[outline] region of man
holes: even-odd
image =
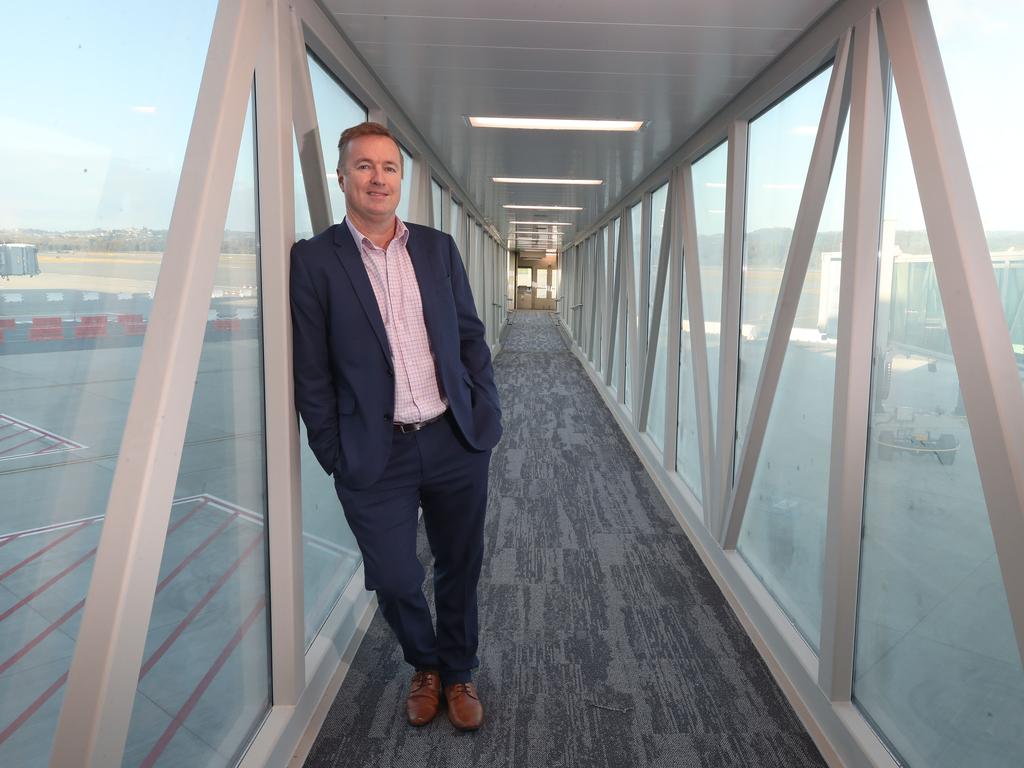
[[[476,591],[482,560],[489,454],[501,435],[501,413],[488,348],[458,250],[451,237],[430,228],[401,222],[395,214],[400,198],[403,159],[396,140],[384,126],[364,122],[343,132],[339,142],[338,179],[346,201],[346,219],[310,240],[297,242],[292,251],[291,286],[296,400],[314,453],[326,472],[332,473],[344,513],[363,555],[366,589],[376,591],[380,609],[401,644],[406,661],[415,668],[405,710],[410,724],[425,725],[437,714],[442,688],[450,720],[458,729],[473,730],[482,724],[483,710],[472,679],[478,641]],[[434,563],[436,632],[422,588],[424,573],[416,555],[416,533],[420,506]]]

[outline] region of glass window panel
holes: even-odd
[[[611,386],[613,391],[619,392],[619,371],[620,349],[624,324],[621,298],[613,295],[612,299],[615,303],[617,310],[615,317],[616,322],[612,328],[612,337],[611,352],[609,362],[611,373]],[[612,236],[611,243],[607,246],[609,253],[609,279],[613,294],[617,275],[621,287],[621,281],[617,232],[617,227],[611,227]],[[602,240],[608,244],[607,233],[610,229],[606,227],[602,232]]]
[[[721,335],[721,308],[724,243],[726,186],[728,149],[727,143],[723,143],[692,165],[698,258],[700,267],[701,288],[707,345],[712,424],[717,424],[718,376],[720,357]]]
[[[1018,182],[1024,175],[1024,153],[1020,152],[1018,127],[1024,119],[1024,105],[1016,99],[1005,100],[1006,86],[1022,83],[1016,47],[1024,30],[1024,8],[1018,3],[984,0],[968,4],[962,0],[932,0],[930,6],[963,144],[1010,330],[1011,341],[1019,362],[1024,360],[1024,212],[1021,207]],[[1000,118],[993,121],[990,111],[993,103],[1000,104]]]
[[[814,649],[819,649],[824,548],[828,498],[828,485],[836,350],[834,321],[837,316],[847,148],[844,130],[799,302],[748,503],[737,548]]]
[[[452,198],[450,208],[450,232],[459,250],[465,266],[468,271],[468,256],[467,249],[464,242],[464,229],[461,215],[463,207]]]
[[[741,306],[741,325],[738,396],[736,420],[736,467],[740,460],[767,339],[775,309],[785,263],[831,71],[830,66],[750,124]]]
[[[431,179],[432,205],[432,226],[440,230],[442,227],[442,186],[435,180]]]
[[[656,445],[663,451],[665,442],[665,405],[667,372],[669,296],[670,279],[666,279],[657,346],[654,351],[655,357],[648,420],[648,432]],[[650,313],[652,317],[654,307],[658,299],[655,295],[658,264],[660,258],[667,200],[668,185],[666,184],[653,191],[651,201],[651,251],[649,261]]]
[[[594,267],[598,272],[596,289],[597,293],[594,300],[595,308],[596,324],[594,330],[594,345],[593,358],[598,371],[604,372],[607,354],[605,348],[606,340],[603,334],[606,315],[608,311],[607,301],[610,270],[608,266],[607,243],[602,229],[602,234],[596,237],[592,237],[589,253]]]
[[[256,231],[255,153],[251,98],[234,181],[167,535],[123,764],[211,766],[233,766],[270,707],[269,626],[267,607],[266,465],[259,295],[260,278]]]
[[[4,72],[0,117],[0,387],[0,596],[0,765],[22,768],[46,767],[93,565],[159,272],[217,3],[210,0],[192,3],[187,15],[173,2],[113,2],[93,4],[56,0],[45,4],[4,4],[0,71]],[[155,28],[160,35],[139,34]]]
[[[473,220],[471,230],[471,235],[473,239],[473,268],[470,274],[471,281],[478,317],[484,319],[484,275],[483,264],[484,260],[482,231],[478,224]]]
[[[304,642],[307,650],[362,560],[357,545],[345,519],[337,495],[332,477],[324,472],[309,446],[305,424],[296,416],[299,428],[302,510],[304,585]],[[309,210],[299,166],[296,146],[295,167],[296,239],[312,237]]]
[[[308,203],[306,195],[298,148],[293,136],[293,148],[294,152],[293,163],[293,182],[295,205],[295,217],[296,239],[308,239],[314,235]]]
[[[682,304],[680,344],[676,446],[676,471],[699,500],[702,498],[701,474],[697,425],[697,418],[692,351],[692,335],[690,331],[689,308],[684,283],[681,287]],[[683,281],[684,275],[676,275],[673,279]]]
[[[344,130],[367,120],[367,112],[364,106],[351,96],[318,59],[307,50],[307,57],[314,101],[332,209],[335,223],[341,222],[345,214],[345,200],[337,179],[338,153],[338,142],[341,134]]]
[[[630,210],[632,237],[633,266],[636,314],[639,319],[634,324],[640,333],[646,333],[647,323],[646,324],[647,313],[643,301],[645,294],[645,284],[646,272],[643,267],[645,260],[642,250],[642,203],[637,203]]]
[[[964,765],[1007,768],[1019,765],[1024,751],[1024,677],[960,391],[924,224],[898,100],[894,92],[889,133],[880,283],[892,293],[888,305],[879,297],[874,353],[880,364],[874,373],[853,698],[907,765],[946,768]],[[1019,296],[1006,293],[1019,285],[1005,268],[1022,241],[1019,196],[1014,186],[1022,166],[1013,120],[1022,107],[1005,93],[1021,77],[1015,54],[1024,19],[1018,5],[988,1],[976,3],[931,2],[935,24],[986,233],[1011,319]]]
[[[411,183],[414,165],[414,161],[411,155],[406,151],[404,147],[400,147],[401,154],[403,159],[403,173],[401,181],[400,194],[400,201],[395,214],[403,221],[407,220],[411,202]]]

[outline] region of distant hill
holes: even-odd
[[[65,232],[27,229],[9,230],[0,230],[0,242],[18,242],[38,245],[40,251],[64,252],[79,251],[108,252],[163,252],[166,247],[167,230],[140,229],[129,229],[70,231]],[[255,248],[255,236],[253,232],[243,232],[227,230],[221,248],[221,253],[253,253]]]
[[[767,228],[748,233],[745,245],[746,262],[748,266],[773,267],[784,268],[793,231],[788,228]],[[895,238],[897,247],[905,254],[924,254],[931,253],[926,231],[897,230]],[[992,231],[985,234],[991,252],[1002,252],[1013,249],[1024,252],[1024,231]],[[842,244],[842,232],[819,232],[812,247],[812,266],[816,263],[821,253],[839,251]],[[698,249],[721,253],[723,246],[723,235],[703,236],[698,239]]]

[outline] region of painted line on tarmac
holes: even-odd
[[[16,653],[0,664],[0,675],[22,658],[37,645],[74,615],[84,606],[85,598],[81,598],[75,605],[24,645]],[[94,547],[81,558],[50,579],[45,583],[17,603],[0,614],[0,623],[21,607],[26,604],[53,585],[83,562],[96,553],[98,548]],[[168,537],[181,526],[205,505],[201,504],[191,510],[168,529]],[[157,594],[168,584],[172,577],[164,580],[157,588]],[[181,569],[176,569],[175,575]]]
[[[0,734],[0,746],[38,711],[66,682],[69,673],[66,671],[45,690],[13,721]],[[69,618],[83,606],[85,601],[83,599],[58,620],[52,628],[47,628],[46,635]],[[178,528],[200,509],[204,507],[205,503],[198,505],[185,515],[168,530],[168,535]],[[253,544],[229,570],[229,575],[251,551]],[[158,588],[158,591],[167,585],[170,581],[165,579]],[[43,638],[39,637],[35,642],[40,642]],[[143,671],[140,675],[140,680],[145,673]],[[19,654],[23,655],[19,650]]]
[[[2,581],[12,574],[24,567],[78,532],[89,524],[87,521],[76,526],[69,531],[22,560],[0,575],[0,581]]]
[[[140,680],[146,675],[188,627],[200,612],[213,598],[221,588],[262,541],[263,537],[259,535],[253,539],[241,554],[180,622],[144,664],[140,673]]]
[[[6,414],[0,412],[0,425],[5,427],[11,425],[16,426],[16,431],[1,438],[2,442],[19,435],[33,435],[32,438],[11,448],[6,448],[0,451],[0,461],[52,453],[74,451],[83,449],[87,446]],[[40,449],[20,454],[14,452],[40,440],[48,440],[53,442]]]
[[[208,498],[212,500],[214,504],[235,513],[248,522],[256,524],[262,527],[264,523],[263,517],[245,508],[227,501],[208,493],[185,498],[190,499]],[[347,556],[357,555],[358,553],[347,549],[330,540],[311,533],[303,532],[301,536],[311,542],[314,547],[336,555]]]
[[[162,754],[173,737],[191,713],[217,674],[266,606],[266,595],[260,597],[240,627],[230,639],[184,704],[177,713],[141,764],[139,768],[151,768]]]
[[[14,539],[58,531],[81,523],[92,522],[96,520],[102,519],[105,515],[95,515],[77,519],[24,530],[0,535],[0,546]]]

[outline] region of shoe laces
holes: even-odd
[[[425,686],[429,685],[431,681],[431,677],[437,673],[427,670],[419,670],[414,673],[411,682],[411,689],[414,692]]]
[[[456,683],[451,686],[450,690],[453,698],[458,698],[459,696],[466,695],[474,699],[478,699],[476,693],[471,683]]]

